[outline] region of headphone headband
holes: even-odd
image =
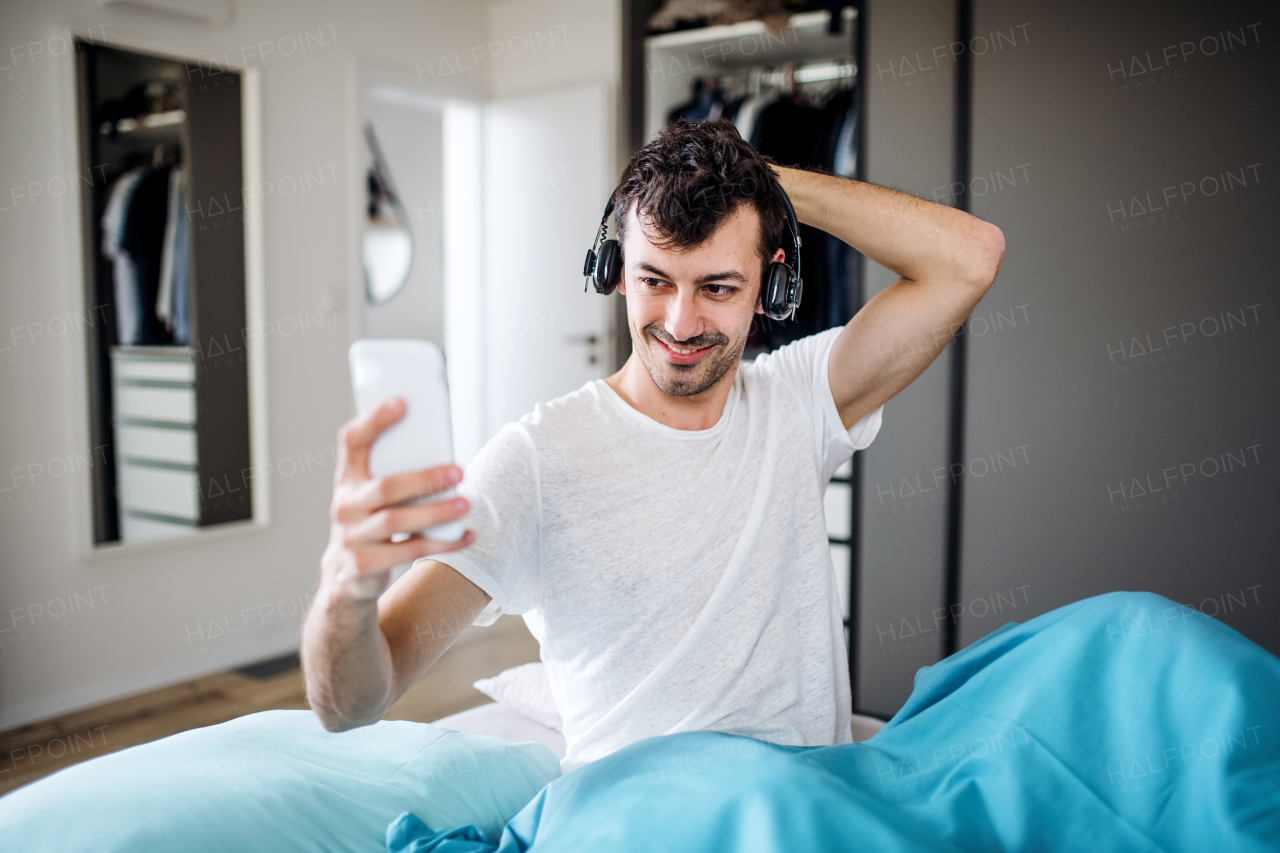
[[[770,166],[769,173],[784,205],[787,216],[787,226],[792,239],[791,263],[787,264],[784,249],[784,261],[771,263],[766,274],[761,290],[761,308],[764,314],[771,319],[781,321],[789,318],[794,319],[802,297],[803,283],[800,275],[801,257],[801,241],[794,209],[786,192]]]
[[[792,247],[791,256],[792,264],[796,271],[796,275],[800,275],[800,225],[796,221],[796,208],[791,206],[791,198],[783,188],[776,175],[773,176],[773,186],[778,188],[778,193],[782,198],[782,206],[787,208],[787,231],[791,231],[791,243]],[[773,169],[769,169],[769,174],[773,174]]]
[[[595,239],[585,258],[583,273],[585,278],[584,287],[585,293],[589,284],[593,284],[597,292],[603,295],[611,295],[616,288],[621,276],[621,249],[616,239],[606,239],[609,215],[615,208],[612,193],[605,207]]]
[[[796,276],[800,277],[800,249],[802,244],[798,229],[798,223],[793,206],[787,194],[770,168],[770,173],[773,178],[774,185],[777,189],[785,208],[787,216],[787,227],[791,235],[793,244],[792,263]]]

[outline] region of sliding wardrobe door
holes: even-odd
[[[947,473],[949,375],[953,346],[949,346],[922,375],[884,406],[883,427],[871,447],[859,453],[862,463],[860,559],[853,685],[856,711],[890,717],[910,695],[917,670],[940,660],[951,623],[935,618],[944,601],[945,526],[948,503],[956,486]],[[942,0],[866,3],[867,55],[861,64],[867,103],[865,115],[865,180],[931,198],[936,187],[948,188],[952,176],[954,76],[950,67],[917,73],[916,63],[937,44],[950,44],[954,31],[953,3]],[[864,299],[869,299],[896,280],[894,273],[866,259]]]
[[[990,43],[974,60],[971,211],[1003,228],[1008,248],[1000,277],[980,307],[986,333],[969,337],[966,455],[985,468],[968,481],[964,501],[961,565],[962,642],[971,643],[1005,623],[1112,590],[1150,590],[1220,619],[1271,651],[1280,652],[1277,575],[1279,466],[1272,458],[1280,438],[1280,333],[1272,316],[1280,198],[1270,185],[1280,154],[1280,58],[1275,39],[1280,13],[1274,3],[1102,2],[1032,5],[1006,0],[976,0],[973,32]],[[1114,641],[1147,633],[1137,625],[1117,626]]]

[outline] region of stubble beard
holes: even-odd
[[[721,333],[701,336],[678,344],[683,348],[717,347],[693,365],[677,365],[667,361],[651,338],[657,338],[669,345],[678,345],[657,323],[647,326],[642,332],[644,338],[637,350],[654,383],[662,392],[672,396],[685,397],[697,395],[711,388],[739,363],[748,337],[744,332],[736,341],[730,341]]]

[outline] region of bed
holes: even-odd
[[[325,732],[310,711],[266,711],[86,761],[0,797],[0,849],[94,853],[149,851],[284,853],[359,851],[397,853],[566,853],[570,851],[784,853],[791,851],[1280,851],[1280,661],[1227,626],[1186,606],[1146,593],[1112,593],[1059,608],[1020,625],[1012,622],[936,665],[918,671],[912,696],[891,721],[855,720],[854,743],[800,748],[705,730],[647,738],[564,775],[558,762],[565,746],[536,665],[504,672],[505,681],[532,689],[488,692],[497,701],[429,723],[388,721],[338,734]]]
[[[714,732],[688,732],[642,740],[552,781],[509,822],[496,843],[465,826],[444,827],[405,812],[388,830],[388,853],[560,851],[838,851],[1275,851],[1280,850],[1280,661],[1224,624],[1189,607],[1149,593],[1111,593],[1059,608],[1022,624],[1011,623],[917,675],[913,692],[902,709],[868,739],[833,746],[791,747]]]

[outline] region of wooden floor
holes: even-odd
[[[250,713],[272,709],[306,709],[301,674],[294,659],[236,671],[223,672],[92,708],[0,732],[0,795],[72,764],[190,729],[216,724]],[[515,665],[538,660],[539,646],[518,616],[502,616],[493,626],[469,629],[391,709],[386,719],[430,722],[490,701],[470,684]]]

